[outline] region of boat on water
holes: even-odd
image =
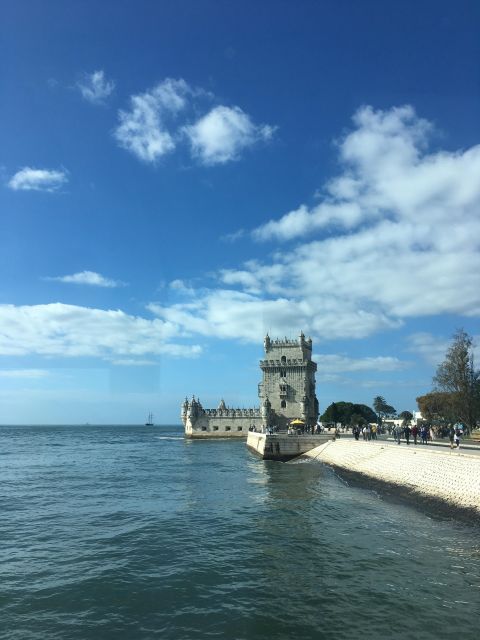
[[[154,426],[153,417],[153,413],[150,412],[147,417],[147,421],[145,422],[145,426]]]

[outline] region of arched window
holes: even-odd
[[[286,356],[282,356],[281,359],[281,361],[284,365],[286,362]]]
[[[281,408],[286,408],[286,402],[287,401],[283,400],[281,402]]]

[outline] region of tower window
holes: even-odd
[[[287,401],[283,400],[281,402],[281,408],[286,408],[286,402]]]

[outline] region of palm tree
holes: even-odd
[[[385,413],[385,408],[388,406],[384,397],[380,396],[376,396],[373,401],[373,405],[374,409],[377,414],[378,418],[378,424],[382,424],[382,418],[384,417]]]

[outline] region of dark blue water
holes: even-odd
[[[404,639],[477,638],[480,609],[480,531],[471,526],[428,517],[413,508],[391,503],[369,491],[346,486],[330,469],[317,464],[265,463],[246,451],[244,441],[185,442],[178,427],[81,427],[0,427],[0,637],[10,640],[53,639],[248,639],[335,638]]]

